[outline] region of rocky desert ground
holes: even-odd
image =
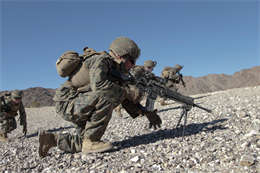
[[[56,115],[53,107],[26,108],[28,128],[28,133],[25,138],[22,133],[22,126],[19,126],[18,120],[18,128],[9,135],[10,141],[5,143],[0,140],[0,171],[5,173],[18,172],[62,172],[115,173],[119,172],[123,173],[174,172],[197,173],[206,172],[229,173],[249,172],[256,173],[260,171],[260,86],[254,86],[207,93],[189,96],[195,98],[195,103],[212,110],[212,114],[195,107],[188,112],[187,124],[184,133],[184,140],[182,141],[183,126],[184,120],[181,121],[181,126],[175,129],[181,113],[180,104],[170,100],[166,101],[170,104],[166,106],[160,106],[160,100],[156,101],[155,105],[162,120],[162,127],[156,130],[148,128],[148,121],[146,117],[140,117],[133,119],[123,110],[123,117],[119,117],[115,111],[102,140],[112,142],[116,148],[112,151],[103,153],[86,154],[78,153],[73,154],[62,151],[56,147],[51,149],[46,157],[42,158],[38,157],[38,130],[42,129],[57,133],[75,133],[73,126]],[[173,135],[176,129],[175,137]]]

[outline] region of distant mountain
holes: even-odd
[[[245,69],[235,73],[233,75],[217,74],[211,74],[201,77],[195,78],[191,76],[184,76],[183,78],[186,84],[187,92],[184,87],[178,84],[179,89],[178,92],[185,95],[193,95],[212,92],[236,88],[248,87],[259,86],[260,84],[260,66],[256,66],[249,69]],[[24,94],[23,103],[25,107],[31,106],[31,102],[34,101],[41,103],[41,106],[54,106],[55,102],[52,100],[55,93],[57,89],[48,89],[40,87],[33,87],[35,88],[30,88],[23,90]],[[1,91],[0,94],[1,95],[12,91]]]
[[[235,73],[233,75],[217,74],[212,74],[201,77],[196,78],[189,76],[184,76],[183,79],[186,85],[187,92],[184,88],[184,87],[178,84],[177,87],[179,87],[178,93],[179,92],[185,95],[192,95],[205,93],[224,90],[236,88],[249,87],[256,86],[260,85],[260,66],[256,66],[254,67],[249,69],[245,69]]]
[[[53,96],[54,96],[57,89],[48,89],[40,87],[32,87],[34,88],[29,88],[25,90],[23,90],[24,95],[24,99],[23,97],[22,101],[25,107],[29,107],[31,106],[31,102],[35,101],[40,103],[42,108],[42,106],[54,106],[55,104],[55,102],[53,100]],[[5,93],[11,92],[13,91],[2,91],[0,94],[1,95]]]

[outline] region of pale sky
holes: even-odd
[[[99,51],[107,51],[110,44],[117,37],[124,36],[134,40],[141,49],[141,55],[136,64],[141,65],[148,59],[158,62],[153,72],[159,77],[164,67],[179,64],[185,66],[181,72],[184,76],[200,77],[210,74],[222,74],[231,75],[240,70],[259,66],[260,61],[259,54],[259,1],[255,0],[237,1],[233,0],[227,1],[139,1],[43,1],[23,1],[1,0],[0,5],[1,17],[0,26],[1,30],[0,41],[0,91],[19,89],[23,90],[31,87],[58,88],[67,79],[59,76],[55,67],[55,62],[65,51],[72,50],[82,54],[82,49],[87,46]]]

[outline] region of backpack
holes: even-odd
[[[174,70],[174,68],[172,67],[165,67],[161,73],[161,77],[166,79],[167,78],[169,77],[169,72],[170,70]]]
[[[5,93],[5,94],[0,96],[0,103],[1,113],[2,111],[9,112],[11,111],[11,106],[10,105],[6,103],[6,99],[10,101],[11,99],[11,93]]]
[[[81,55],[74,51],[68,51],[61,55],[57,61],[55,63],[58,74],[63,78],[68,76],[71,81],[75,87],[81,87],[86,85],[89,84],[89,77],[88,72],[89,72],[87,68],[84,68],[83,62],[90,57],[96,54],[100,54],[105,53],[105,51],[97,52],[93,49],[88,47],[85,47],[83,50],[84,53]]]
[[[79,65],[79,64],[92,54],[96,52],[96,51],[91,48],[87,47],[86,46],[83,50],[84,54],[83,55],[79,55],[77,52],[73,51],[67,51],[60,56],[58,60],[57,60],[55,64],[56,66],[57,71],[60,76],[64,78],[70,75]]]

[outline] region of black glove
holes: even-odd
[[[26,136],[27,132],[27,125],[25,125],[24,124],[23,129],[24,136]]]
[[[162,121],[161,120],[159,116],[158,116],[156,112],[157,112],[157,109],[155,109],[155,110],[151,112],[152,111],[149,111],[143,110],[143,114],[147,117],[150,122],[149,128],[151,128],[153,125],[154,129],[157,129],[157,125],[160,129]]]

